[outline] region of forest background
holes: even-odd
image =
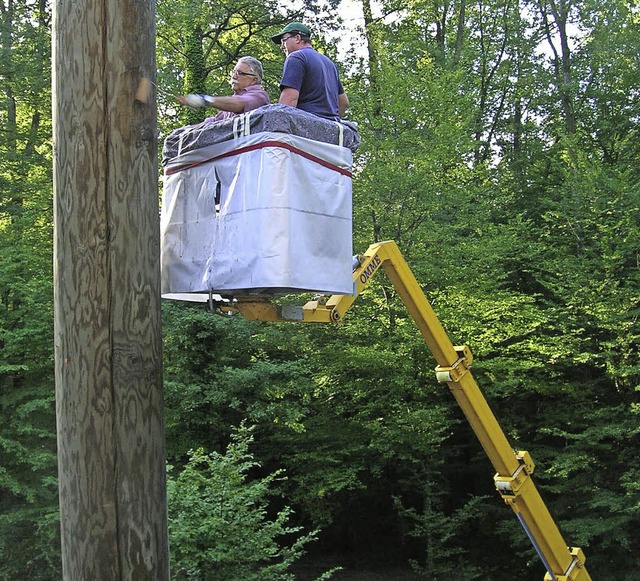
[[[228,94],[228,75],[238,57],[249,53],[263,60],[267,90],[275,102],[284,55],[268,38],[291,19],[302,19],[318,32],[313,45],[337,60],[351,104],[348,118],[358,122],[363,143],[354,158],[354,251],[363,252],[371,242],[395,239],[455,344],[469,344],[474,354],[474,373],[514,448],[529,450],[537,464],[535,480],[569,544],[582,547],[594,580],[640,580],[639,355],[640,275],[640,9],[632,0],[405,0],[356,1],[364,23],[340,22],[337,0],[285,8],[273,0],[157,0],[158,101],[160,140],[176,127],[201,120],[203,113],[177,107],[170,95],[197,92]],[[199,307],[163,303],[164,373],[173,576],[185,579],[302,579],[311,561],[355,571],[405,568],[426,579],[541,579],[545,572],[523,531],[493,489],[492,468],[446,387],[435,382],[433,360],[388,281],[379,274],[339,327],[266,324],[213,316]],[[51,6],[47,0],[0,0],[0,579],[60,579],[54,396],[52,275]],[[219,511],[220,489],[226,490],[225,511]],[[350,50],[336,54],[337,42]]]

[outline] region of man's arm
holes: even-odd
[[[243,100],[234,96],[216,96],[207,98],[208,106],[224,111],[228,111],[236,113],[243,113],[245,109],[245,104]]]
[[[240,113],[244,112],[245,104],[242,99],[234,96],[214,96],[194,94],[188,94],[190,95],[176,97],[180,103],[194,108],[211,107],[224,111],[230,111],[236,113]]]
[[[297,107],[299,96],[299,91],[295,89],[288,87],[284,87],[281,92],[279,99],[279,103],[293,107]]]
[[[349,101],[347,96],[346,93],[341,93],[338,97],[338,112],[340,117],[343,117],[345,113],[349,106]]]

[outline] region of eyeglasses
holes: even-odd
[[[232,75],[230,76],[241,76],[239,77],[251,76],[256,77],[256,75],[251,73],[244,72],[236,69],[232,69],[230,74]]]
[[[286,43],[286,41],[294,37],[299,35],[297,34],[293,34],[289,36],[285,38],[286,37],[282,37],[280,42],[282,46],[282,44]]]

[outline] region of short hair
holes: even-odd
[[[238,59],[239,64],[241,62],[246,64],[249,68],[251,73],[257,77],[258,83],[262,83],[263,71],[263,67],[260,60],[254,57],[250,56],[243,56]]]

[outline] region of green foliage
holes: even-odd
[[[55,417],[53,363],[53,318],[51,264],[51,230],[50,185],[41,183],[40,178],[47,173],[33,168],[20,177],[17,166],[24,170],[26,164],[15,163],[0,169],[0,175],[12,175],[13,189],[4,191],[4,205],[0,204],[0,454],[2,458],[0,478],[0,578],[12,579],[23,578],[48,580],[59,575],[58,505],[55,446]]]
[[[269,498],[284,478],[282,471],[276,471],[263,477],[251,478],[250,474],[260,467],[248,450],[253,438],[250,428],[241,425],[233,434],[231,441],[224,454],[213,452],[207,455],[202,448],[191,452],[189,461],[175,478],[169,472],[168,489],[170,545],[174,579],[205,580],[237,580],[258,581],[293,580],[294,576],[289,570],[292,564],[303,555],[305,545],[316,539],[316,533],[301,534],[301,527],[291,525],[292,511],[287,505],[277,510],[274,516],[269,515]]]
[[[259,332],[255,325],[238,318],[214,317],[201,306],[191,307],[180,304],[164,304],[164,311],[166,423],[169,458],[179,463],[189,450],[202,445],[213,446],[220,452],[228,439],[230,426],[237,425],[245,418],[271,429],[299,430],[306,411],[312,385],[307,361],[283,338],[284,330],[262,325]]]
[[[400,499],[395,499],[400,514],[413,525],[408,533],[409,537],[419,538],[422,544],[426,541],[423,559],[412,559],[411,563],[414,570],[420,573],[427,579],[434,579],[442,575],[449,575],[453,568],[461,578],[472,580],[486,579],[487,571],[468,562],[464,545],[464,540],[477,529],[485,526],[488,518],[487,511],[481,504],[485,499],[474,497],[451,515],[447,515],[436,508],[440,501],[438,491],[431,486],[427,486],[424,492],[424,503],[421,511],[404,507]]]
[[[53,368],[52,241],[51,178],[49,17],[44,5],[21,2],[3,3],[0,17],[0,181],[0,578],[46,580],[60,578],[60,554],[58,528],[58,503],[55,446],[55,414]]]

